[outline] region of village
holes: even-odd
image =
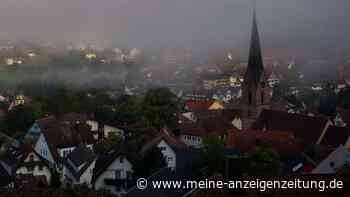
[[[206,190],[198,188],[169,189],[159,190],[149,188],[142,190],[136,187],[136,181],[141,178],[148,180],[188,180],[217,179],[228,180],[251,176],[279,176],[328,175],[342,177],[345,184],[350,182],[350,73],[350,65],[347,61],[338,66],[335,80],[321,80],[305,83],[303,72],[297,71],[297,62],[280,63],[263,58],[258,29],[257,17],[254,11],[248,61],[237,64],[227,71],[214,66],[206,69],[203,65],[192,80],[184,66],[179,66],[173,74],[174,79],[157,79],[152,69],[142,68],[140,72],[143,77],[138,79],[138,84],[131,80],[137,71],[132,65],[141,61],[138,57],[142,53],[137,49],[132,49],[128,55],[123,55],[121,50],[117,51],[120,56],[118,60],[120,65],[129,66],[126,70],[133,73],[121,81],[120,87],[114,89],[90,87],[86,88],[76,88],[76,84],[62,84],[55,83],[43,85],[25,83],[15,87],[0,87],[0,196],[50,196],[54,197],[69,196],[103,197],[116,196],[134,197],[141,196],[177,197],[222,196],[250,197],[257,196],[329,196],[331,193],[285,193],[277,191],[262,192],[237,190]],[[95,65],[114,64],[106,58],[99,59],[100,54],[84,49],[77,49],[90,69]],[[41,54],[28,51],[26,59],[5,57],[5,71],[21,69],[21,65]],[[172,56],[165,58],[169,64],[178,64],[178,59]],[[186,51],[181,59],[182,64],[186,64],[189,57]],[[350,196],[349,191],[340,191],[339,196]],[[232,61],[232,54],[228,54],[225,61]],[[160,72],[158,78],[167,77]],[[85,72],[83,67],[79,72]],[[93,81],[88,84],[95,85]]]

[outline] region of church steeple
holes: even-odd
[[[256,12],[255,8],[254,8],[252,29],[249,54],[248,66],[244,77],[244,81],[247,83],[251,83],[253,82],[255,86],[256,85],[258,84],[263,73],[264,68],[263,63],[261,51],[260,41],[257,23],[256,16]]]
[[[243,116],[243,128],[250,128],[252,124],[256,121],[257,116],[258,116],[262,109],[268,109],[271,97],[271,91],[269,87],[266,82],[266,78],[264,72],[263,57],[262,59],[260,41],[257,23],[255,7],[254,6],[253,20],[250,45],[248,65],[245,73],[244,80],[242,86],[242,95],[240,104]]]

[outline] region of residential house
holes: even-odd
[[[117,150],[113,150],[105,154],[100,155],[97,159],[94,170],[93,171],[93,175],[91,183],[95,190],[108,190],[113,193],[116,194],[120,193],[126,190],[128,187],[127,183],[132,177],[133,170],[132,169],[133,166],[128,157],[121,149]]]
[[[206,134],[206,130],[198,126],[194,123],[184,123],[180,125],[180,129],[181,133],[180,140],[188,146],[191,147],[197,148],[201,148],[203,145],[203,141],[202,136],[203,138]]]
[[[294,132],[296,138],[302,142],[305,147],[309,147],[315,145],[320,144],[325,134],[328,127],[332,125],[331,121],[324,117],[315,117],[304,115],[287,113],[289,112],[270,110],[263,110],[256,121],[253,125],[253,129],[261,130],[276,131],[290,131]]]
[[[91,182],[93,174],[93,171],[97,157],[93,151],[85,146],[79,146],[72,152],[68,155],[64,162],[63,167],[63,182],[70,185],[87,185],[91,188]]]
[[[199,180],[200,178],[194,171],[195,164],[199,161],[201,156],[200,151],[196,149],[186,148],[187,149],[179,148],[174,148],[176,155],[177,164],[175,170],[171,168],[166,167],[159,170],[148,177],[145,177],[149,183],[154,180],[160,181],[158,180],[171,180],[175,181],[190,180]],[[135,186],[128,190],[125,196],[129,197],[154,196],[185,196],[190,192],[191,188],[164,189],[156,189],[148,186],[145,190],[140,190]]]
[[[108,138],[111,134],[112,133],[117,136],[124,138],[125,136],[124,130],[119,128],[118,125],[112,124],[107,124],[93,120],[87,120],[86,123],[90,126],[94,136],[94,139],[103,139]],[[99,136],[99,132],[100,132],[102,136]]]
[[[350,152],[342,145],[341,144],[338,148],[331,153],[322,161],[318,164],[318,166],[310,173],[317,174],[334,174],[340,169],[346,165],[350,163]]]
[[[272,148],[276,151],[281,155],[288,156],[298,154],[301,150],[299,143],[295,137],[293,132],[287,131],[266,131],[249,129],[241,130],[233,129],[229,131],[229,135],[226,146],[227,148],[231,148],[238,149],[240,152],[245,153],[252,151],[261,144],[263,144]]]
[[[28,137],[33,139],[37,139],[40,135],[42,130],[46,130],[50,128],[55,127],[59,125],[59,123],[55,117],[53,116],[49,116],[47,117],[46,117],[36,120],[33,124],[28,130],[26,135],[26,139]]]
[[[138,189],[136,186],[129,189],[125,195],[127,197],[144,197],[142,196],[166,197],[170,196],[177,197],[183,197],[191,191],[191,188],[187,188],[167,189],[157,189],[152,187],[148,187],[143,190]],[[191,166],[190,168],[189,166],[187,171],[173,171],[172,169],[168,168],[163,168],[158,171],[151,176],[146,178],[148,183],[149,183],[153,181],[168,180],[176,181],[189,180],[196,180],[199,178],[195,177],[194,177],[193,173],[190,172]]]
[[[31,175],[35,177],[44,177],[46,183],[50,184],[52,175],[52,169],[50,169],[48,162],[37,153],[35,151],[31,146],[29,148],[27,145],[27,149],[24,154],[22,162],[18,165],[16,171],[16,175]]]
[[[180,140],[187,145],[191,147],[197,148],[201,148],[203,144],[203,138],[210,136],[216,136],[224,138],[227,136],[227,132],[231,129],[235,128],[242,129],[242,121],[240,117],[240,113],[236,111],[232,110],[217,110],[215,111],[203,111],[199,113],[196,113],[197,121],[194,123],[185,123],[179,124],[180,134]]]
[[[242,129],[242,114],[240,110],[230,109],[225,109],[221,110],[211,110],[201,111],[194,113],[195,116],[197,120],[197,122],[204,122],[216,120],[220,119],[224,125],[229,124],[227,125],[232,125],[237,128],[240,129]]]
[[[19,94],[15,95],[11,102],[9,107],[8,110],[9,111],[10,111],[15,107],[21,105],[27,104],[31,102],[31,98],[27,97],[29,96],[25,96],[22,94]]]
[[[81,124],[69,125],[62,123],[56,126],[52,127],[48,127],[48,129],[42,130],[40,135],[35,145],[35,150],[39,155],[47,160],[52,166],[61,168],[62,160],[64,158],[75,149],[78,145],[83,144],[88,147],[92,149],[95,141],[89,127],[85,124]]]
[[[215,100],[209,100],[201,101],[195,100],[197,101],[187,101],[185,104],[185,109],[192,112],[200,111],[213,110],[220,110],[224,109],[224,106],[219,101]]]
[[[189,147],[188,146],[176,137],[167,129],[163,128],[164,129],[161,129],[158,135],[150,141],[144,145],[141,149],[141,154],[145,154],[148,151],[155,147],[158,147],[161,151],[161,152],[167,163],[167,167],[172,169],[176,169],[177,167],[178,162],[177,151],[182,149],[186,149]]]

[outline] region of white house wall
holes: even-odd
[[[93,170],[95,166],[95,162],[97,161],[93,161],[90,165],[81,176],[79,182],[79,184],[89,184],[87,185],[91,186],[91,182],[93,174]]]
[[[48,161],[52,164],[56,164],[51,152],[49,148],[46,140],[43,134],[41,134],[34,148],[37,153],[42,157]],[[55,151],[57,150],[52,150]]]
[[[186,144],[186,145],[196,148],[201,148],[202,146],[202,138],[197,136],[183,135],[181,135],[180,139],[182,139],[180,140]]]
[[[115,160],[96,180],[95,185],[94,185],[96,190],[102,189],[106,189],[114,193],[116,193],[119,191],[115,191],[115,187],[111,186],[105,185],[105,179],[115,179],[115,172],[116,170],[120,170],[121,172],[121,178],[123,179],[127,178],[127,171],[132,172],[132,165],[125,157],[123,163],[120,162],[120,157],[119,157],[115,159]]]
[[[157,146],[159,148],[160,148],[163,155],[167,162],[167,166],[170,168],[176,168],[176,155],[175,153],[169,145],[163,140],[162,141],[161,140]],[[163,147],[165,148],[162,148]]]
[[[46,178],[47,183],[49,183],[50,185],[51,179],[51,173],[50,169],[46,166],[43,166],[42,170],[40,170],[38,165],[34,167],[33,171],[28,171],[27,167],[22,166],[16,170],[16,174],[20,174],[25,175],[29,174],[35,176],[45,176]]]

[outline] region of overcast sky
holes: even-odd
[[[102,44],[121,44],[131,47],[142,47],[171,45],[192,47],[233,46],[246,42],[249,38],[249,33],[251,26],[252,0],[0,0],[0,39],[23,39],[40,38],[44,40],[69,41],[90,41]],[[257,9],[259,27],[262,41],[265,46],[285,46],[289,45],[298,46],[335,46],[348,44],[350,35],[349,21],[350,17],[350,0],[258,0]]]

